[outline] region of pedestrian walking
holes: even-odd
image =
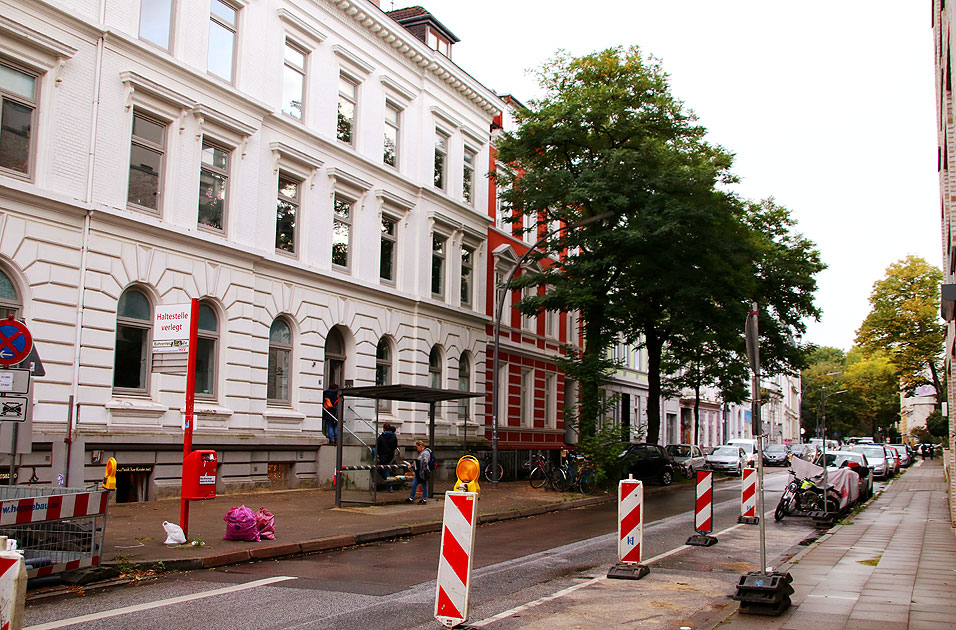
[[[415,474],[412,483],[410,495],[406,500],[406,503],[414,503],[417,488],[421,485],[422,491],[422,499],[417,502],[420,504],[426,504],[428,496],[428,482],[430,477],[433,457],[432,452],[423,440],[416,440],[415,445],[416,449],[419,454],[415,464]]]
[[[323,423],[325,426],[325,432],[330,444],[334,445],[337,441],[338,429],[338,424],[339,386],[334,381],[330,388],[323,392]]]
[[[927,445],[924,443],[920,445],[920,454],[923,461],[925,461],[927,453]]]
[[[935,445],[931,444],[929,445],[928,446],[928,450],[931,461],[932,460],[934,459],[935,451]]]

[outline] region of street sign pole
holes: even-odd
[[[747,317],[745,331],[747,354],[753,374],[752,385],[752,427],[757,444],[758,494],[757,499],[760,536],[760,572],[766,575],[766,545],[764,493],[763,434],[760,405],[760,368],[758,319],[759,311],[758,305],[755,301]]]
[[[184,466],[186,458],[192,450],[192,442],[194,423],[194,412],[195,380],[198,327],[198,314],[199,302],[198,298],[192,298],[190,306],[189,341],[187,364],[184,421],[184,431],[183,454]],[[182,497],[182,485],[185,481],[181,478],[181,515],[180,524],[186,537],[188,534],[189,501]]]

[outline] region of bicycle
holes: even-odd
[[[553,466],[548,459],[539,453],[536,453],[527,461],[526,466],[531,468],[531,472],[529,478],[530,485],[534,488],[541,488],[548,484],[555,490],[560,492],[566,490],[569,485],[567,474],[561,466]]]
[[[576,454],[570,454],[566,459],[562,467],[566,470],[568,480],[567,489],[571,487],[576,487],[583,494],[588,494],[593,491],[596,484],[596,472],[594,468],[587,459],[580,455]]]
[[[596,488],[597,480],[597,470],[589,460],[585,459],[582,462],[582,467],[579,475],[577,484],[579,492],[586,495],[593,493]]]
[[[497,467],[497,475],[492,475],[491,454],[490,452],[482,452],[480,453],[468,453],[478,460],[482,471],[482,474],[486,481],[494,483],[502,480],[504,472],[500,460]]]

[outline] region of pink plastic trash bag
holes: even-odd
[[[255,515],[250,508],[243,505],[239,507],[234,507],[229,510],[224,517],[226,524],[226,535],[222,538],[226,540],[260,542],[257,520]]]
[[[260,539],[275,540],[275,533],[274,529],[275,525],[275,515],[263,507],[260,507],[256,514],[255,513]]]

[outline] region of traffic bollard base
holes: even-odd
[[[607,577],[611,579],[627,579],[638,580],[649,574],[650,571],[648,566],[642,564],[630,562],[619,562],[612,567],[608,572]]]
[[[704,534],[695,534],[688,538],[686,545],[708,547],[717,544],[718,540],[716,537]]]
[[[791,606],[790,596],[795,592],[791,585],[792,577],[789,573],[774,573],[764,574],[756,570],[740,577],[733,599],[740,602],[740,613],[770,616],[778,616]]]
[[[740,516],[737,520],[738,523],[743,524],[759,524],[759,517],[754,516],[750,517]]]

